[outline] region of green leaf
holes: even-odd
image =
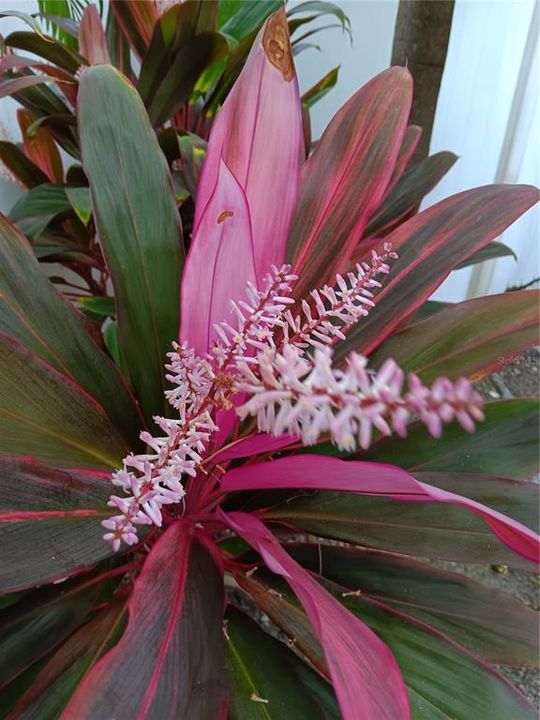
[[[70,73],[75,74],[80,67],[88,65],[87,60],[80,55],[63,44],[45,36],[34,33],[17,31],[10,34],[5,40],[6,46],[27,51],[47,60]]]
[[[353,591],[383,604],[386,608],[421,624],[435,633],[442,633],[487,661],[498,664],[535,666],[538,654],[538,643],[530,629],[536,624],[536,613],[516,598],[492,587],[488,587],[465,576],[438,569],[432,565],[386,553],[357,548],[302,544],[287,547],[288,552],[302,565]]]
[[[318,715],[316,703],[297,676],[297,668],[301,663],[295,655],[282,643],[269,636],[255,622],[239,611],[232,607],[227,611],[226,624],[226,635],[228,654],[228,667],[230,682],[229,715],[230,720],[280,720],[293,717],[297,720],[311,720]],[[325,686],[324,681],[317,677],[318,682]]]
[[[32,218],[53,217],[59,214],[71,211],[72,207],[67,195],[64,187],[54,185],[46,183],[28,190],[12,208],[9,215],[11,220],[15,222],[25,218]]]
[[[20,345],[6,336],[2,336],[0,344],[0,456],[31,456],[59,467],[83,467],[101,469],[113,469],[120,466],[123,457],[127,454],[128,448],[107,417],[102,407],[68,377],[58,372]]]
[[[219,0],[218,26],[220,31],[238,40],[259,29],[267,18],[274,12],[280,9],[283,4],[281,0],[259,0],[256,2],[247,2],[244,0]]]
[[[392,358],[406,371],[414,371],[428,384],[440,375],[454,379],[464,375],[475,381],[505,366],[507,357],[516,356],[538,341],[538,333],[540,292],[525,290],[484,297],[450,305],[424,320],[415,323],[402,332],[395,334],[381,346],[370,358],[370,364],[378,368],[386,358]]]
[[[476,718],[495,720],[532,720],[537,715],[521,694],[490,668],[444,640],[411,623],[404,621],[365,598],[352,595],[347,587],[323,579],[322,584],[352,613],[365,623],[388,645],[395,657],[408,687],[412,720],[470,720]],[[324,673],[325,669],[321,664],[320,649],[303,611],[285,584],[269,574],[258,571],[253,578],[237,575],[238,583],[251,594],[259,606],[286,635],[295,639],[296,646]]]
[[[47,182],[48,178],[39,167],[32,162],[18,146],[13,143],[4,140],[0,140],[0,159],[8,169],[14,174],[16,178],[26,186],[30,188]]]
[[[115,289],[119,338],[132,382],[148,421],[156,413],[164,412],[167,405],[163,394],[165,386],[164,363],[172,341],[178,337],[179,317],[179,285],[183,262],[180,222],[168,167],[137,92],[121,74],[110,66],[94,66],[83,73],[80,84],[78,111],[81,148],[86,172],[90,182],[95,218],[100,238]]]
[[[78,314],[55,289],[49,280],[44,276],[28,242],[6,219],[0,216],[0,331],[14,338],[57,370],[75,380],[102,405],[115,427],[123,433],[128,441],[135,447],[142,422],[137,406],[124,381],[106,355],[96,344],[83,325]],[[23,454],[28,454],[29,449],[22,449]]]
[[[290,526],[316,535],[403,554],[468,563],[497,563],[530,569],[530,565],[499,542],[481,519],[463,508],[439,503],[404,503],[386,499],[339,492],[321,492],[293,498],[288,502],[269,507],[265,512],[265,517],[286,523]],[[466,475],[461,481],[438,474],[435,482],[432,474],[414,473],[419,479],[486,504],[536,530],[537,518],[530,485],[478,475]],[[271,505],[271,496],[262,496],[258,507]]]
[[[474,434],[467,434],[455,423],[446,427],[441,438],[435,440],[419,422],[409,425],[407,439],[385,438],[377,442],[361,458],[396,464],[407,469],[419,470],[482,473],[508,477],[527,478],[537,470],[538,456],[539,418],[538,404],[536,400],[516,399],[488,403],[485,408],[486,420],[478,424]]]
[[[79,300],[80,305],[85,309],[96,315],[106,317],[114,317],[115,313],[115,307],[114,298],[110,297],[101,297],[95,296],[93,297],[81,297]]]
[[[112,514],[106,504],[112,488],[109,474],[80,471],[60,471],[35,462],[15,459],[1,459],[0,464],[1,475],[0,512],[0,549],[3,557],[0,572],[0,594],[6,593],[67,578],[111,555],[112,550],[103,540],[103,529],[99,522]]]
[[[324,97],[337,83],[340,66],[337,66],[331,70],[320,80],[302,95],[301,102],[309,108],[313,107],[316,103]]]
[[[513,257],[517,262],[517,257],[514,251],[503,243],[495,241],[493,241],[468,258],[458,265],[456,269],[458,269],[490,260],[502,257]]]
[[[65,190],[67,197],[72,207],[83,224],[87,225],[91,217],[92,212],[90,194],[89,188],[85,187],[66,187]]]

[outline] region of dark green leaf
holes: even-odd
[[[101,404],[114,424],[134,446],[141,424],[138,408],[125,383],[103,351],[96,344],[83,326],[77,313],[61,296],[43,274],[28,243],[4,217],[0,216],[0,332],[13,337],[60,372],[74,379]],[[23,455],[31,450],[22,448]]]
[[[15,222],[23,218],[55,217],[55,215],[71,211],[72,207],[70,202],[67,197],[65,188],[63,187],[45,183],[29,190],[21,198],[10,211],[10,219]]]
[[[168,167],[137,92],[116,70],[108,66],[94,66],[86,71],[81,79],[78,106],[80,139],[85,169],[90,182],[95,220],[115,289],[119,336],[131,379],[148,420],[167,406],[164,395],[164,364],[171,342],[177,338],[179,323],[179,286],[183,260],[180,222]]]
[[[0,140],[0,159],[9,170],[14,174],[17,179],[25,185],[30,188],[40,185],[48,181],[47,177],[38,166],[33,163],[18,146],[8,141]]]
[[[218,25],[220,31],[238,40],[259,29],[267,18],[274,12],[280,9],[283,4],[281,0],[257,0],[257,2],[245,2],[245,0],[220,0],[219,4]]]
[[[301,96],[301,102],[305,105],[310,108],[326,95],[337,83],[340,65],[333,69]]]
[[[9,47],[24,50],[32,53],[49,61],[53,64],[73,74],[82,66],[86,66],[88,63],[81,55],[65,46],[65,45],[50,38],[33,33],[17,31],[10,34],[5,40],[5,44]]]
[[[456,269],[458,269],[483,262],[502,257],[512,257],[517,261],[517,257],[514,251],[503,243],[495,241],[493,241],[468,258],[458,265]]]
[[[115,313],[115,309],[114,298],[110,297],[83,297],[79,299],[79,303],[84,309],[89,311],[98,316],[110,317],[114,317]]]

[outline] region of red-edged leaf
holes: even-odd
[[[64,373],[82,385],[103,407],[114,425],[123,432],[128,442],[135,445],[143,422],[137,405],[126,383],[110,360],[89,335],[78,314],[55,289],[49,280],[42,272],[33,250],[25,237],[5,218],[0,213],[0,331],[17,340],[60,372]],[[50,189],[51,193],[44,193],[40,207],[45,207],[48,203],[53,210],[55,197],[52,190],[63,192],[62,188],[44,185],[26,194],[27,200],[40,190]],[[64,196],[63,204],[58,205],[64,208],[67,202]]]
[[[288,257],[301,276],[295,291],[299,298],[313,288],[321,285],[336,273],[344,269],[364,231],[366,224],[385,193],[397,160],[406,126],[412,95],[412,78],[405,68],[394,67],[384,71],[357,92],[338,112],[324,133],[316,150],[302,168],[299,195],[288,245]]]
[[[226,491],[275,489],[287,488],[342,491],[384,496],[405,502],[447,502],[465,507],[484,519],[498,538],[515,552],[533,562],[537,561],[540,547],[538,535],[524,525],[502,514],[475,501],[418,481],[412,475],[398,467],[380,463],[348,462],[325,456],[308,454],[278,459],[271,463],[265,463],[236,468],[226,473],[221,480],[222,489]]]
[[[151,0],[137,0],[137,2],[125,2],[125,0],[111,0],[110,5],[115,17],[123,32],[138,55],[142,58],[146,51],[151,38],[154,25],[159,16],[156,4]]]
[[[60,154],[51,134],[46,128],[38,127],[29,134],[28,129],[37,118],[31,111],[21,109],[17,111],[17,118],[23,139],[25,154],[42,170],[52,183],[63,183],[63,169]]]
[[[476,381],[492,372],[504,368],[506,358],[516,357],[527,348],[538,342],[539,311],[540,291],[526,290],[479,298],[450,305],[425,320],[415,323],[403,331],[389,338],[370,359],[371,364],[376,367],[386,358],[393,358],[406,371],[414,371],[427,383],[439,376],[454,378],[466,376]]]
[[[380,237],[384,236],[417,209],[425,195],[438,184],[441,179],[452,167],[458,159],[453,153],[443,151],[427,158],[405,172],[371,218],[365,231],[365,235]]]
[[[79,28],[79,49],[82,55],[92,64],[110,64],[110,59],[107,44],[107,40],[101,22],[101,20],[96,5],[88,5],[85,9],[82,16]]]
[[[411,125],[406,128],[393,172],[382,202],[384,202],[405,171],[414,152],[420,140],[422,133],[422,127]]]
[[[8,141],[0,140],[0,160],[16,178],[28,188],[31,188],[48,181],[47,175],[34,163],[33,163],[17,145]]]
[[[5,44],[9,47],[25,50],[45,59],[70,73],[74,74],[81,66],[86,64],[86,60],[76,52],[60,42],[56,41],[52,38],[32,32],[22,31],[17,31],[10,34],[5,40]]]
[[[256,284],[254,257],[249,208],[244,192],[228,166],[221,160],[215,187],[193,236],[191,248],[186,261],[181,288],[181,338],[201,354],[208,351],[218,337],[213,325],[230,318],[229,300],[243,298],[247,281]]]
[[[222,516],[228,526],[253,547],[262,557],[266,565],[272,572],[285,578],[303,605],[323,649],[344,720],[402,720],[410,717],[407,693],[400,672],[390,651],[368,627],[355,618],[287,554],[270,531],[256,517],[236,512]]]
[[[52,581],[72,575],[110,555],[110,549],[104,541],[100,521],[112,514],[106,504],[111,491],[109,474],[83,471],[59,471],[29,460],[3,459],[0,463],[0,551],[2,558],[0,573],[0,594]]]
[[[125,632],[117,645],[98,662],[79,687],[62,716],[63,720],[83,720],[87,718],[113,717],[117,720],[143,720],[151,718],[192,718],[196,720],[219,717],[223,702],[223,684],[226,677],[221,619],[223,608],[223,593],[220,575],[207,551],[194,540],[188,527],[180,521],[169,528],[152,549],[135,584],[128,604],[129,619]]]
[[[463,575],[446,571],[410,558],[402,558],[393,554],[357,548],[307,544],[291,545],[286,547],[294,559],[304,567],[384,605],[387,610],[394,611],[436,634],[441,633],[488,661],[498,664],[536,666],[538,654],[538,640],[531,631],[536,621],[536,613],[516,598],[495,588],[484,585]]]
[[[8,716],[7,720],[39,720],[57,718],[59,713],[67,703],[84,676],[110,646],[120,631],[125,612],[125,601],[115,601],[94,615],[92,619],[71,635],[40,671]]]
[[[20,91],[33,86],[53,81],[48,77],[35,75],[25,76],[0,80],[0,99],[17,93]]]
[[[538,191],[530,186],[516,186],[495,185],[478,188],[460,193],[440,202],[410,219],[386,237],[400,256],[392,265],[390,275],[377,297],[376,307],[351,332],[347,340],[337,346],[338,356],[342,357],[352,348],[368,354],[393,332],[396,327],[417,310],[445,279],[454,267],[499,235],[538,200]]]
[[[67,376],[57,371],[7,336],[0,334],[0,456],[31,456],[60,467],[83,467],[99,469],[113,469],[119,466],[128,449],[127,445],[112,425],[102,407],[79,386]]]

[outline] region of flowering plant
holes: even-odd
[[[77,129],[99,238],[114,287],[118,337],[113,363],[84,328],[76,312],[43,276],[26,240],[6,218],[1,219],[0,443],[3,490],[0,511],[3,716],[10,718],[120,719],[145,718],[344,718],[348,720],[398,720],[402,718],[533,718],[534,710],[490,665],[534,665],[533,614],[509,596],[439,567],[430,560],[523,565],[538,558],[538,537],[533,531],[535,486],[525,481],[535,465],[535,402],[519,400],[485,404],[470,382],[491,371],[500,355],[519,352],[536,341],[536,293],[526,291],[469,301],[433,311],[425,302],[451,270],[485,247],[538,199],[534,187],[488,186],[459,194],[419,213],[408,206],[405,221],[380,223],[381,211],[405,171],[412,141],[407,125],[412,89],[408,71],[393,67],[370,81],[339,111],[306,163],[298,89],[283,11],[270,16],[254,43],[245,67],[213,124],[198,191],[191,241],[186,261],[169,169],[137,92],[119,72],[106,64],[88,68],[79,77]]]

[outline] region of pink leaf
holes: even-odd
[[[233,460],[252,456],[265,453],[275,452],[294,443],[298,439],[294,436],[284,435],[276,437],[263,433],[255,434],[238,440],[227,445],[212,458],[213,464],[227,462]]]
[[[226,473],[221,480],[222,489],[227,492],[232,491],[295,488],[352,492],[383,496],[405,502],[444,502],[466,507],[485,521],[503,544],[532,562],[537,562],[539,555],[539,537],[531,530],[522,524],[482,504],[459,495],[442,490],[418,481],[406,471],[396,466],[369,462],[345,461],[325,456],[308,454],[278,459],[271,463],[265,463],[236,468]]]
[[[82,16],[79,29],[79,49],[81,54],[92,64],[110,64],[111,62],[109,55],[106,38],[98,11],[96,5],[88,5],[85,9]]]
[[[365,625],[354,616],[329,593],[281,547],[274,535],[255,517],[239,512],[234,512],[227,515],[221,512],[222,520],[260,554],[269,569],[273,572],[284,577],[301,601],[324,651],[329,670],[344,720],[405,720],[410,717],[407,690],[396,662],[389,648]]]
[[[193,235],[191,247],[185,266],[181,292],[181,339],[186,341],[200,354],[207,352],[216,336],[214,324],[230,318],[229,300],[243,298],[247,281],[255,283],[255,271],[250,216],[246,196],[237,180],[222,158],[213,191],[208,199],[201,218]]]

